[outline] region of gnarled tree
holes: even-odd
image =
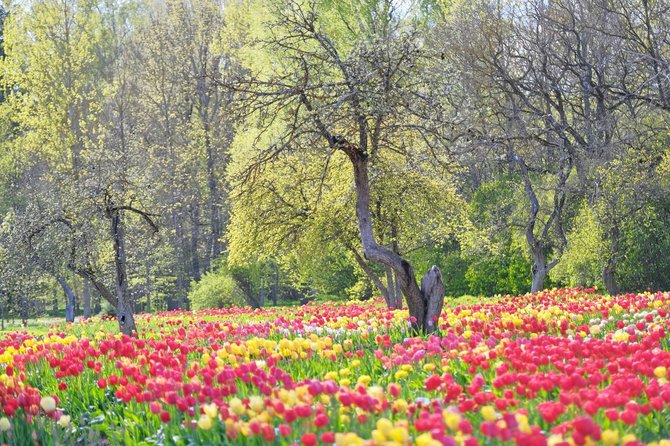
[[[371,196],[383,173],[375,167],[384,153],[396,153],[402,157],[407,169],[429,169],[437,175],[449,176],[451,167],[447,158],[446,139],[442,132],[446,113],[441,104],[435,102],[437,86],[423,76],[428,66],[439,60],[424,45],[426,36],[419,32],[421,17],[391,1],[317,2],[286,0],[270,5],[245,3],[241,6],[265,11],[269,20],[252,34],[260,36],[257,41],[248,43],[258,52],[252,61],[244,60],[244,54],[239,54],[240,62],[247,65],[250,74],[229,86],[238,92],[245,123],[238,139],[235,170],[238,187],[250,187],[264,175],[269,162],[285,153],[319,153],[326,167],[332,153],[343,152],[353,169],[353,184],[360,242],[367,260],[380,263],[394,272],[407,303],[414,329],[433,332],[442,307],[443,289],[439,268],[431,268],[419,287],[413,267],[407,259],[380,243],[374,229]]]

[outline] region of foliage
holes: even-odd
[[[549,271],[543,286],[606,286],[610,293],[669,287],[668,236],[670,69],[670,10],[665,2],[622,0],[612,5],[565,0],[494,1],[390,0],[234,0],[224,4],[218,0],[28,0],[6,2],[0,10],[0,317],[43,316],[70,291],[80,305],[87,288],[95,302],[116,300],[117,286],[135,311],[150,311],[188,307],[189,297],[233,280],[247,305],[259,306],[261,294],[296,303],[305,298],[366,298],[397,291],[398,274],[364,256],[356,210],[357,186],[348,147],[356,147],[367,165],[371,230],[378,246],[410,262],[418,274],[438,264],[449,295],[514,294],[528,292],[534,271]],[[111,223],[115,215],[124,235],[120,249]]]
[[[604,241],[603,229],[598,222],[597,217],[592,208],[584,203],[577,215],[573,224],[573,229],[567,234],[568,248],[564,254],[561,263],[551,272],[553,279],[568,286],[602,286],[601,271],[603,261]]]
[[[670,203],[667,199],[644,209],[639,217],[627,223],[624,228],[624,238],[622,251],[626,253],[625,257],[621,260],[619,275],[622,288],[627,290],[662,289],[670,289],[670,275],[666,272],[670,271],[670,260],[666,254],[670,248],[670,234],[667,229],[670,224]]]
[[[225,268],[219,268],[203,275],[200,281],[192,285],[188,297],[192,310],[198,310],[216,308],[228,308],[232,306],[243,306],[246,302],[245,296],[234,278],[232,273]]]
[[[528,292],[530,288],[530,277],[527,273],[530,269],[531,265],[527,257],[521,252],[510,247],[498,255],[483,256],[471,261],[465,273],[465,278],[469,289],[467,294],[481,295],[502,294],[512,294]]]

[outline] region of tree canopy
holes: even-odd
[[[444,2],[432,0],[249,0],[33,0],[7,3],[2,11],[0,122],[0,306],[21,317],[65,308],[68,321],[98,313],[106,300],[126,334],[134,331],[134,312],[243,303],[257,307],[273,301],[382,296],[390,307],[408,306],[415,328],[430,332],[442,305],[442,284],[447,295],[524,293],[552,286],[602,286],[612,293],[670,286],[667,225],[670,214],[668,128],[670,105],[670,5],[665,1],[618,0],[604,4],[585,0]]]

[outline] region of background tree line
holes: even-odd
[[[5,317],[65,312],[69,321],[113,306],[123,330],[132,330],[137,311],[298,300],[318,296],[363,298],[381,294],[395,308],[414,291],[417,279],[403,264],[422,272],[439,265],[448,295],[521,293],[551,286],[601,286],[609,292],[670,288],[670,221],[668,123],[670,108],[670,3],[664,0],[443,1],[337,0],[34,0],[5,3],[2,12],[0,133],[0,306]],[[363,247],[367,230],[375,243]]]

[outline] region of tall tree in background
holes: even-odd
[[[158,180],[157,187],[166,210],[165,223],[170,230],[169,238],[174,256],[178,300],[175,304],[182,308],[185,304],[184,300],[190,279],[199,280],[200,276],[223,253],[222,236],[227,217],[226,186],[223,180],[227,157],[227,146],[232,136],[232,124],[228,111],[231,95],[213,80],[227,76],[232,67],[222,50],[219,36],[223,29],[223,11],[220,2],[213,0],[193,1],[169,0],[157,6],[134,43],[138,65],[142,67],[139,73],[140,101],[143,113],[139,116],[140,130],[155,162],[153,174]]]
[[[25,175],[30,199],[29,205],[16,211],[25,216],[17,229],[25,234],[26,245],[36,263],[55,275],[68,296],[68,319],[73,320],[74,293],[65,278],[62,266],[93,284],[102,297],[115,307],[120,329],[129,334],[136,330],[128,283],[126,234],[127,230],[127,213],[135,214],[155,231],[152,215],[143,208],[142,170],[137,161],[141,148],[131,145],[128,109],[133,97],[124,68],[123,39],[130,23],[122,8],[99,8],[95,1],[34,1],[30,10],[12,15],[12,32],[7,34],[7,54],[4,67],[5,81],[17,86],[7,104],[16,110],[11,117],[17,122],[19,143],[33,155]],[[111,251],[104,252],[105,241],[110,243]],[[111,288],[107,285],[109,276],[115,285]],[[54,234],[63,234],[59,241]],[[55,264],[53,258],[62,260]]]
[[[463,5],[452,29],[462,34],[455,52],[461,55],[466,75],[482,86],[483,93],[478,95],[482,108],[492,112],[479,131],[484,146],[492,147],[517,175],[526,193],[528,206],[525,236],[533,261],[533,291],[540,290],[549,271],[558,264],[567,245],[566,229],[574,215],[576,205],[584,200],[601,209],[600,200],[607,207],[606,197],[634,195],[642,200],[643,191],[636,182],[615,183],[603,177],[630,158],[651,160],[648,148],[649,139],[661,129],[650,124],[657,120],[639,108],[642,102],[631,95],[612,94],[611,86],[627,78],[633,64],[616,62],[626,46],[617,36],[611,11],[589,1],[558,1],[552,2],[532,1],[513,5],[500,1],[485,1]],[[621,219],[609,212],[601,213],[611,249],[618,250]],[[614,275],[617,254],[613,253],[603,260],[602,277],[610,292],[615,294]],[[550,190],[551,198],[542,202],[542,190]],[[621,214],[630,217],[636,214],[634,206]],[[640,169],[653,175],[654,165]],[[617,208],[634,201],[618,200]],[[605,184],[615,189],[602,190]]]
[[[66,222],[65,212],[79,213],[75,210],[84,152],[93,145],[102,132],[96,119],[102,100],[102,79],[103,66],[97,54],[106,54],[101,18],[92,2],[58,1],[33,2],[29,12],[18,9],[12,13],[5,29],[5,58],[3,62],[3,82],[13,88],[6,104],[18,140],[16,144],[24,151],[16,153],[24,167],[21,177],[27,200],[23,205],[17,201],[14,213],[26,215],[21,220],[25,225],[27,246],[33,246],[33,239],[52,226]],[[31,256],[39,266],[55,276],[68,297],[67,313],[69,321],[73,321],[75,296],[67,276],[66,262],[51,262],[52,256],[58,256],[58,250],[34,250]]]

